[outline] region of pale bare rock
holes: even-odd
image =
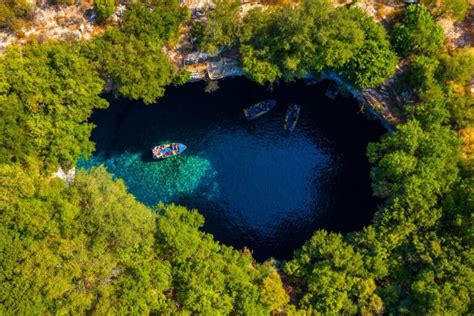
[[[473,37],[474,28],[473,24],[474,20],[469,14],[463,22],[457,22],[450,18],[443,18],[438,21],[439,25],[443,28],[445,39],[446,44],[452,47],[461,48],[471,46]]]
[[[71,185],[73,183],[76,171],[75,167],[72,168],[66,171],[61,167],[59,167],[57,172],[53,173],[53,177],[56,177],[64,181],[67,185]]]
[[[207,74],[209,79],[212,80],[216,80],[221,79],[224,77],[225,73],[224,74],[225,66],[225,60],[222,58],[219,59],[214,61],[209,61],[207,64]]]
[[[38,8],[33,21],[29,23],[19,33],[21,37],[12,33],[0,33],[0,52],[13,43],[23,44],[33,37],[45,39],[52,38],[62,40],[86,40],[103,32],[102,28],[93,23],[94,15],[86,17],[85,13],[91,9],[91,2],[84,1],[81,5],[63,6],[55,6],[45,5]],[[240,53],[232,54],[233,49],[215,54],[210,54],[199,51],[191,34],[191,24],[185,24],[180,27],[180,34],[178,42],[174,47],[165,47],[164,51],[176,69],[184,68],[191,73],[190,81],[205,80],[209,77],[216,79],[220,78],[245,75],[239,64]],[[393,87],[406,67],[406,62],[401,62],[393,76],[378,88],[354,92],[367,103],[374,112],[391,125],[395,125],[403,120],[401,107],[412,102],[412,94],[408,91],[399,95]],[[380,1],[376,0],[362,0],[353,5],[365,11],[377,21],[382,22],[390,19],[393,15],[405,6],[400,2],[395,0]],[[447,37],[457,47],[461,47],[470,43],[469,38],[469,23],[457,24],[442,21]],[[205,20],[207,13],[215,7],[213,0],[182,0],[181,4],[188,7],[191,11],[193,20]],[[242,1],[241,17],[245,16],[251,9],[258,7],[266,8],[257,1]],[[112,23],[119,23],[121,15],[125,9],[125,5],[120,5],[112,19]],[[347,5],[349,0],[333,0],[333,6]],[[112,90],[113,86],[109,83],[106,87],[106,91]],[[472,21],[472,8],[467,22]]]
[[[88,19],[85,15],[86,11],[92,9],[91,5],[85,2],[79,5],[73,5],[67,6],[61,5],[55,6],[49,5],[37,6],[33,20],[29,22],[20,30],[15,33],[0,32],[0,52],[4,51],[7,46],[14,44],[24,44],[34,38],[45,39],[55,39],[64,41],[73,40],[87,40],[94,36],[103,32],[102,28],[94,24],[92,20]]]
[[[390,21],[405,5],[400,1],[391,0],[387,1],[373,0],[364,0],[358,1],[352,7],[358,8],[365,12],[370,16],[374,18],[377,22]],[[342,0],[342,3],[333,1],[335,7],[348,4]]]
[[[191,11],[198,10],[207,10],[207,9],[215,7],[214,1],[210,0],[182,0],[181,3],[181,5],[188,7]]]

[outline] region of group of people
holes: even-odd
[[[162,145],[154,147],[152,150],[153,156],[156,158],[163,158],[178,154],[179,152],[179,148],[178,144],[165,144],[167,145]]]

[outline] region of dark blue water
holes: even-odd
[[[303,81],[277,86],[270,91],[243,78],[220,81],[220,90],[211,94],[204,92],[205,83],[195,83],[176,88],[169,88],[165,96],[152,106],[122,99],[111,100],[112,106],[106,110],[97,111],[92,118],[96,126],[92,138],[96,143],[96,154],[82,166],[103,164],[116,176],[123,179],[137,199],[151,206],[159,202],[183,204],[190,208],[197,208],[206,218],[204,230],[213,234],[217,240],[240,249],[245,246],[253,250],[256,258],[261,261],[271,256],[280,259],[288,259],[294,250],[299,247],[319,228],[345,232],[359,229],[370,223],[377,202],[371,196],[368,165],[365,155],[367,143],[378,139],[384,131],[380,125],[370,121],[360,113],[356,101],[350,98],[338,97],[334,102],[323,96],[328,82],[313,86],[306,86]],[[184,155],[159,161],[152,161],[150,148],[164,142],[179,142],[189,146]],[[245,121],[242,108],[266,98],[276,98],[279,104],[273,111],[254,121]],[[296,102],[302,105],[299,124],[293,133],[286,133],[282,127],[287,104]]]

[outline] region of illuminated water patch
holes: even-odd
[[[126,151],[112,155],[107,158],[104,153],[97,154],[90,159],[79,163],[79,167],[88,168],[95,166],[104,165],[108,171],[114,174],[115,176],[124,180],[130,192],[134,193],[138,200],[149,205],[155,205],[161,201],[167,203],[175,201],[184,195],[189,195],[196,194],[198,188],[201,186],[201,190],[205,188],[206,195],[209,199],[216,194],[218,190],[217,184],[214,180],[216,173],[208,160],[199,157],[182,155],[159,161],[144,161],[141,154]]]

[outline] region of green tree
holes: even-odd
[[[324,8],[323,13],[314,19],[315,27],[311,35],[315,48],[315,54],[309,58],[312,70],[319,72],[326,70],[328,68],[338,69],[347,64],[354,55],[364,44],[365,38],[365,34],[358,21],[354,17],[362,12],[355,10],[339,9],[329,14],[324,14]],[[312,7],[312,3],[307,5]]]
[[[36,164],[27,165],[0,165],[0,172],[0,210],[0,252],[5,260],[1,260],[0,305],[3,314],[87,313],[93,311],[98,314],[107,313],[147,314],[167,306],[164,291],[170,287],[170,267],[166,262],[157,260],[154,245],[155,222],[153,214],[126,192],[124,183],[115,181],[103,168],[77,174],[73,185],[68,187],[61,180],[41,176]]]
[[[472,98],[469,87],[471,74],[474,70],[472,65],[474,61],[473,52],[470,48],[460,50],[442,54],[439,58],[425,56],[421,55],[412,57],[412,61],[405,75],[406,80],[418,94],[424,104],[435,104],[439,101],[443,102],[450,113],[450,122],[457,127],[463,128],[471,125],[474,120],[474,110],[472,107]],[[432,109],[433,114],[442,108],[436,107]],[[426,112],[424,113],[430,115],[430,113]]]
[[[432,89],[435,89],[438,84],[439,70],[439,62],[437,58],[420,55],[412,58],[412,62],[409,67],[405,74],[406,78],[409,83],[418,93],[422,93]]]
[[[275,268],[271,265],[256,265],[250,254],[241,254],[228,247],[220,245],[212,239],[212,236],[198,231],[204,222],[204,218],[196,211],[190,212],[183,207],[173,205],[167,206],[160,204],[154,209],[159,215],[157,223],[157,243],[159,252],[165,255],[171,263],[173,279],[172,285],[177,291],[175,300],[187,310],[194,313],[209,314],[228,314],[234,312],[239,312],[245,314],[268,314],[272,309],[281,308],[289,299],[281,286],[281,282]],[[273,291],[275,296],[268,295],[266,291]],[[273,281],[277,284],[268,284]]]
[[[115,4],[115,0],[94,0],[94,11],[97,16],[97,18],[99,22],[103,22],[113,15],[115,13],[116,9]]]
[[[384,83],[395,71],[397,63],[397,59],[395,55],[384,42],[371,41],[367,41],[364,45],[358,52],[343,68],[342,73],[352,82],[359,87],[364,88],[374,88]]]
[[[29,1],[25,0],[0,0],[0,29],[5,29],[15,31],[19,30],[25,22],[33,17],[33,7]]]
[[[249,76],[261,84],[274,81],[280,78],[290,79],[307,73],[312,65],[316,65],[316,60],[312,60],[315,52],[315,47],[310,31],[314,26],[314,19],[318,16],[324,16],[329,9],[327,1],[319,1],[314,5],[309,2],[299,7],[283,6],[265,10],[257,9],[250,11],[244,20],[243,33],[241,39],[242,66]],[[314,7],[320,3],[319,11]]]
[[[394,73],[397,61],[396,56],[391,50],[385,30],[360,10],[343,8],[331,9],[327,1],[307,1],[299,6],[285,6],[263,10],[258,9],[250,11],[244,20],[243,32],[241,39],[242,67],[249,77],[261,84],[270,83],[280,78],[289,79],[305,75],[309,72],[321,73],[326,70],[331,70],[340,73],[353,83],[363,88],[374,87],[384,82],[388,77]]]
[[[160,41],[162,45],[175,45],[179,37],[179,28],[180,24],[186,22],[189,18],[189,12],[186,8],[181,6],[178,0],[154,0],[143,3],[133,3],[127,6],[122,18],[122,25],[121,29],[125,34],[134,36],[143,40]]]
[[[466,47],[466,48],[456,51],[451,54],[443,54],[440,59],[441,60],[442,72],[441,72],[444,81],[453,83],[460,86],[464,86],[470,83],[472,76],[474,72],[474,49],[470,47]]]
[[[186,82],[189,76],[185,71],[181,71],[171,64],[164,50],[164,45],[171,45],[178,40],[180,23],[187,15],[187,11],[179,6],[179,2],[172,0],[164,1],[151,1],[147,4],[137,3],[129,5],[122,18],[122,24],[120,28],[110,30],[100,37],[90,42],[83,50],[83,54],[93,62],[105,80],[111,80],[113,91],[132,99],[142,100],[147,104],[153,103],[164,94],[166,86],[173,83],[180,84]]]
[[[114,89],[122,95],[136,100],[140,99],[149,104],[155,102],[157,98],[163,96],[166,86],[172,83],[174,78],[174,70],[167,57],[163,52],[161,42],[156,42],[148,38],[141,39],[129,34],[116,30],[108,32],[105,36],[96,40],[91,46],[94,56],[101,71],[106,74],[106,77],[111,79],[114,85]]]
[[[427,8],[421,5],[410,5],[406,10],[401,21],[394,26],[392,33],[392,41],[395,48],[400,55],[404,57],[407,57],[412,54],[425,55],[433,55],[437,53],[443,42],[443,31],[433,18]]]
[[[312,313],[340,313],[344,314],[371,313],[380,314],[383,310],[383,302],[375,292],[376,288],[375,282],[365,268],[363,256],[350,245],[345,242],[340,234],[328,233],[324,231],[318,231],[313,236],[300,250],[296,252],[294,258],[285,265],[285,272],[295,279],[295,284],[299,286],[298,291],[301,296],[298,306]]]
[[[370,172],[373,180],[373,189],[376,196],[387,198],[387,203],[398,209],[402,214],[394,212],[389,208],[377,214],[376,219],[387,223],[391,220],[414,222],[418,228],[433,225],[439,218],[440,214],[439,210],[433,210],[441,196],[446,193],[457,179],[460,144],[455,134],[448,127],[437,124],[424,130],[418,121],[412,120],[398,127],[397,131],[382,138],[380,143],[369,145],[368,150],[369,161],[375,165]]]
[[[469,8],[469,0],[443,0],[439,1],[429,0],[422,0],[420,3],[426,6],[432,13],[437,18],[446,16],[447,17],[455,18],[456,20],[461,21],[463,20],[467,13]]]
[[[197,39],[197,44],[200,50],[208,52],[212,54],[216,54],[224,47],[230,46],[235,43],[240,32],[240,22],[241,4],[240,0],[215,0],[215,8],[208,13],[205,21],[193,21],[193,32]]]
[[[456,236],[466,244],[464,246],[469,246],[473,244],[474,240],[474,217],[471,210],[474,208],[474,179],[472,167],[468,165],[465,169],[461,170],[463,173],[463,177],[456,184],[452,191],[447,195],[443,201],[444,216],[443,229],[446,235]]]
[[[80,56],[78,48],[70,45],[49,43],[41,45],[33,43],[24,47],[11,47],[5,56],[0,59],[0,98],[2,105],[0,109],[1,121],[0,141],[2,145],[0,152],[0,162],[22,161],[34,156],[44,162],[47,167],[57,168],[59,164],[67,167],[74,165],[80,155],[86,156],[92,152],[94,145],[89,139],[93,125],[87,122],[94,108],[104,108],[109,104],[98,96],[104,84],[88,60]]]

